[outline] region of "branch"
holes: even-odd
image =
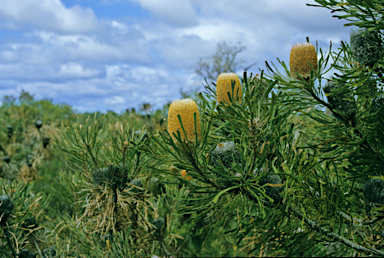
[[[366,248],[347,239],[334,233],[329,231],[330,230],[321,227],[315,222],[305,217],[299,212],[293,208],[288,206],[288,210],[294,215],[301,220],[303,220],[314,229],[319,232],[324,234],[331,238],[332,238],[356,250],[366,252],[366,253],[384,256],[384,252],[373,248],[369,249],[370,248]]]

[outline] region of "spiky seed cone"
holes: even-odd
[[[290,69],[292,79],[297,79],[296,72],[300,75],[305,79],[309,79],[312,68],[310,64],[312,64],[314,70],[317,71],[317,56],[315,48],[312,43],[296,43],[292,48],[290,54]]]
[[[366,200],[373,203],[379,203],[384,204],[384,180],[376,178],[371,178],[365,183],[364,187],[364,191]]]
[[[1,197],[0,195],[0,225],[5,225],[6,222],[12,212],[14,208],[14,204],[10,196],[6,195],[2,195]]]
[[[375,32],[368,32],[364,37],[363,35],[367,30],[352,30],[350,34],[351,51],[356,60],[361,64],[367,65],[371,67],[380,59],[382,58],[383,54],[379,41]]]
[[[156,229],[153,230],[153,233],[156,238],[159,238],[160,237],[163,230],[163,225],[164,227],[165,222],[163,218],[158,218],[160,219],[156,219],[152,221],[152,223],[155,227]]]
[[[240,153],[237,148],[234,142],[230,141],[226,142],[223,142],[218,144],[216,148],[212,151],[210,161],[212,166],[219,167],[221,167],[221,164],[228,169],[232,167],[232,163],[234,163],[241,162],[241,158]]]
[[[43,257],[55,257],[56,255],[56,248],[53,246],[52,246],[48,248],[43,250]]]
[[[22,249],[18,254],[17,256],[20,258],[35,258],[36,256],[36,254],[26,249]],[[46,257],[48,256],[43,256]]]
[[[33,229],[38,227],[38,225],[36,221],[36,217],[34,216],[30,217],[27,217],[22,224],[22,226],[26,228]]]
[[[3,162],[4,161],[7,163],[11,162],[10,161],[10,156],[4,156],[3,158]]]
[[[349,99],[353,99],[353,96],[349,93],[345,93],[341,92],[341,88],[345,87],[344,86],[344,85],[337,82],[337,81],[329,80],[325,85],[323,89],[328,99],[330,106],[334,109],[335,109],[349,117],[354,117],[356,113],[356,108],[355,103],[351,100]],[[342,119],[339,115],[336,115],[337,118]]]
[[[241,156],[239,151],[234,142],[230,141],[226,142],[223,142],[218,144],[216,148],[214,149],[210,155],[210,164],[215,167],[217,168],[221,168],[223,166],[228,169],[231,169],[233,163],[241,163]],[[223,181],[224,177],[220,174],[216,172],[214,172],[214,173],[219,180],[218,179],[218,184],[225,188],[231,186],[231,182],[229,181]]]
[[[41,120],[37,120],[35,123],[35,127],[38,129],[40,129],[42,126],[42,121]]]
[[[282,186],[272,186],[268,185],[266,186],[265,187],[265,191],[266,195],[273,199],[275,204],[280,202],[282,198],[282,192],[284,189],[284,187]],[[273,174],[269,174],[260,181],[260,185],[269,184],[275,185],[278,184],[278,185],[282,184],[282,180],[279,175]]]
[[[43,147],[46,148],[50,141],[50,137],[46,137],[42,139],[43,143]]]
[[[177,139],[173,135],[174,132],[177,136],[177,132],[180,132],[180,136],[182,141],[186,141],[185,136],[178,118],[179,114],[185,131],[190,142],[195,142],[196,138],[195,133],[195,128],[194,113],[196,113],[196,133],[199,140],[201,136],[201,127],[200,122],[199,111],[196,103],[193,99],[185,98],[187,99],[176,100],[170,105],[168,113],[168,131],[175,143],[178,143]]]
[[[375,97],[372,101],[371,109],[370,110],[370,114],[378,112],[382,112],[384,107],[384,96],[377,96],[379,97]]]
[[[241,103],[242,94],[242,90],[240,80],[238,76],[236,74],[232,73],[222,73],[218,76],[216,85],[217,93],[217,100],[220,104],[222,102],[227,103],[231,103],[230,99],[229,98],[228,94],[229,92],[231,96],[233,101],[237,101],[237,100]],[[232,85],[233,81],[235,82],[234,91],[233,93],[232,91]]]
[[[7,126],[7,131],[8,129],[7,134],[9,139],[12,135],[13,133],[13,127],[11,126]]]

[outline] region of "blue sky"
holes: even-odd
[[[323,8],[306,6],[306,3],[316,4],[309,0],[275,0],[269,1],[235,0],[96,0],[1,0],[0,9],[0,101],[6,94],[18,97],[22,89],[34,95],[35,99],[52,99],[54,103],[67,103],[79,112],[90,112],[111,110],[120,113],[129,108],[138,108],[144,103],[150,103],[154,109],[160,108],[168,102],[181,98],[180,89],[187,91],[202,85],[203,79],[196,76],[193,71],[193,66],[200,58],[210,56],[215,52],[217,43],[225,41],[232,46],[240,42],[247,48],[237,56],[246,63],[236,73],[241,75],[243,67],[256,62],[249,72],[258,73],[260,68],[265,70],[265,60],[278,65],[276,57],[288,64],[290,51],[294,44],[305,41],[307,35],[313,45],[317,41],[322,49],[327,51],[332,40],[334,52],[340,45],[340,40],[349,41],[350,27],[342,26],[346,21],[333,18],[330,10]]]

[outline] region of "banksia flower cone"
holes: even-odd
[[[298,79],[296,72],[300,75],[305,79],[309,79],[312,68],[310,64],[312,64],[314,70],[317,71],[317,56],[315,48],[311,43],[296,43],[292,48],[290,54],[290,67],[291,77],[294,79]]]
[[[176,138],[174,137],[173,133],[178,134],[177,132],[180,132],[180,136],[182,141],[186,141],[184,133],[178,118],[179,114],[185,131],[189,141],[194,142],[196,141],[194,113],[196,113],[196,131],[198,139],[200,138],[201,134],[201,127],[200,122],[199,111],[196,102],[193,100],[188,98],[186,99],[176,100],[170,105],[168,113],[168,131],[171,136],[175,142],[178,142]]]
[[[229,93],[232,99],[232,101],[238,101],[241,103],[242,94],[242,90],[241,85],[239,78],[236,74],[232,73],[222,73],[218,76],[216,85],[217,91],[217,98],[218,102],[231,103],[228,94]],[[234,89],[233,93],[232,91],[232,83],[235,82]]]
[[[354,96],[347,92],[343,93],[344,92],[339,92],[342,87],[343,89],[344,85],[332,80],[329,80],[325,85],[323,89],[330,105],[333,109],[337,110],[342,113],[349,117],[351,117],[355,116],[356,112],[356,108],[355,104],[352,100]],[[340,118],[337,114],[336,117]]]
[[[351,51],[356,60],[361,64],[367,65],[371,67],[380,59],[382,58],[382,50],[380,45],[380,41],[375,33],[376,32],[368,32],[364,37],[363,35],[367,30],[352,30],[350,34],[350,43]]]

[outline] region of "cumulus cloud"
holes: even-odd
[[[155,1],[151,0],[131,0],[138,3],[146,10],[152,13],[154,16],[159,18],[173,26],[179,26],[184,27],[193,26],[198,24],[198,19],[195,11],[192,5],[190,0],[176,0],[178,1],[170,0]]]
[[[0,20],[6,23],[9,23],[21,28],[32,26],[37,29],[44,30],[53,31],[61,33],[82,33],[91,32],[97,29],[98,23],[97,19],[92,9],[83,7],[76,5],[70,8],[66,8],[60,0],[20,0],[16,1],[12,0],[2,0],[0,7]]]
[[[62,65],[61,66],[58,72],[58,76],[59,75],[66,78],[71,77],[77,77],[75,78],[84,77],[90,77],[98,75],[100,73],[95,69],[91,69],[85,68],[81,65],[77,63],[69,62],[71,63],[66,63]]]

